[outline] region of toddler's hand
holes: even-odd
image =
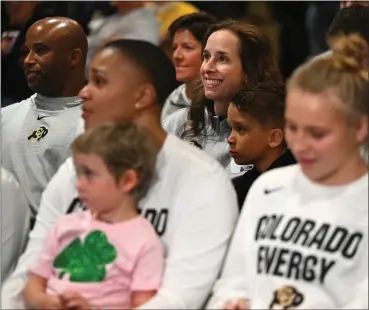
[[[59,296],[55,295],[51,295],[45,294],[45,295],[40,302],[38,309],[56,309],[60,310],[63,309],[62,302]]]
[[[65,309],[83,310],[90,309],[91,305],[89,304],[88,300],[79,294],[74,292],[66,292],[60,295],[60,296],[63,303]]]
[[[249,310],[250,305],[248,300],[247,300],[243,298],[240,298],[234,302],[231,301],[227,301],[224,306],[223,309],[226,310]]]

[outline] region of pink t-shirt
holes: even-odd
[[[59,294],[66,291],[74,291],[79,293],[88,300],[93,307],[114,308],[130,308],[131,292],[136,291],[142,291],[157,290],[160,286],[164,263],[164,256],[162,244],[151,225],[147,220],[140,216],[124,222],[113,224],[93,220],[89,211],[65,215],[52,227],[48,235],[43,252],[35,265],[30,268],[30,272],[48,279],[47,292],[51,294]]]

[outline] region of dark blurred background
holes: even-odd
[[[307,58],[321,53],[327,50],[325,39],[325,34],[334,16],[339,11],[340,1],[322,1],[230,1],[219,2],[211,1],[163,2],[144,2],[148,5],[160,6],[161,13],[167,9],[167,15],[163,14],[161,18],[172,18],[181,15],[187,11],[200,10],[206,11],[221,19],[230,18],[244,20],[260,27],[268,34],[272,41],[281,70],[286,79],[293,70]],[[100,18],[106,18],[115,14],[117,9],[113,2],[87,1],[69,1],[65,2],[53,1],[1,1],[2,48],[1,58],[2,76],[2,106],[25,99],[31,95],[24,78],[20,56],[26,32],[30,25],[39,19],[52,16],[65,16],[77,20],[89,36],[91,21]],[[163,41],[162,46],[170,56],[170,43]]]

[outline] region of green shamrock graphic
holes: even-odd
[[[66,273],[70,274],[69,280],[73,282],[102,282],[106,275],[106,265],[112,263],[115,259],[117,255],[117,252],[113,245],[109,243],[104,232],[97,230],[89,233],[86,237],[83,244],[80,238],[78,237],[69,244],[55,259],[53,263],[53,267],[62,269],[58,276],[60,280]]]

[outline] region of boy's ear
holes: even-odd
[[[269,147],[273,149],[276,148],[281,147],[279,146],[283,143],[284,137],[283,130],[278,128],[275,128],[270,131],[269,140],[269,144],[268,142]]]

